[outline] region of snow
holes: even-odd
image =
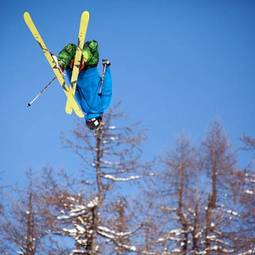
[[[98,230],[102,231],[106,233],[109,233],[116,236],[127,236],[132,234],[132,232],[116,232],[112,230],[109,229],[109,228],[101,226],[100,227],[99,225]]]
[[[255,194],[255,192],[251,190],[246,190],[245,193],[251,195]]]
[[[181,250],[177,248],[171,251],[175,253],[181,252]]]
[[[222,249],[221,251],[227,254],[233,253],[234,251],[235,250]]]
[[[77,231],[76,229],[71,229],[63,228],[63,231],[69,233],[71,235],[76,235]]]
[[[103,226],[99,226],[97,231],[98,231],[99,234],[104,237],[115,242],[116,244],[116,237],[131,235],[133,233],[131,232],[116,232],[108,228]],[[121,247],[127,250],[135,252],[137,251],[137,248],[134,246],[132,246],[120,243],[117,243],[117,246]]]
[[[114,235],[108,233],[104,231],[102,231],[99,229],[98,228],[98,233],[103,236],[111,240],[114,240]]]
[[[202,232],[201,231],[199,232],[195,235],[195,238],[201,237],[202,236]]]
[[[185,242],[181,242],[180,245],[182,247],[184,247],[186,245]]]
[[[199,255],[204,255],[208,252],[204,251],[199,251],[201,252],[197,252],[194,254]]]
[[[107,228],[108,227],[99,226],[98,229],[102,231],[108,232],[115,233],[115,232]]]
[[[86,254],[87,252],[88,251],[81,250],[75,249],[77,250],[73,250],[71,254],[71,255],[80,254]]]
[[[167,240],[180,241],[180,239],[176,237],[182,234],[184,232],[180,229],[174,229],[172,230],[167,233],[162,237],[158,238],[157,242],[158,241],[159,242],[163,242]]]
[[[136,252],[137,250],[138,249],[134,246],[130,246],[125,244],[120,244],[119,246],[124,248],[130,251]]]
[[[194,209],[190,208],[188,208],[188,212],[191,213],[195,218],[196,215],[196,211],[195,213]]]
[[[232,210],[227,210],[227,214],[228,213],[234,216],[240,216],[238,213]]]
[[[76,224],[75,225],[75,226],[79,232],[80,233],[85,233],[86,231],[86,229],[80,225]]]
[[[75,201],[76,199],[75,198],[70,196],[71,197],[67,197],[67,199],[71,201]]]
[[[251,255],[255,254],[255,248],[253,249],[249,249],[248,251],[241,253],[237,254],[240,255]]]
[[[225,205],[221,204],[220,207],[224,209],[221,209],[229,214],[233,215],[234,216],[239,216],[240,218],[240,214],[237,212],[230,209],[225,209]],[[232,219],[232,217],[229,218]]]
[[[99,198],[97,197],[94,198],[94,199],[90,201],[87,205],[88,208],[93,208],[97,206],[99,202]]]
[[[216,245],[209,247],[208,250],[212,251],[216,251],[220,248]]]
[[[101,163],[108,165],[120,165],[120,162],[114,162],[106,160],[100,160],[100,164]]]
[[[216,236],[214,235],[209,235],[208,234],[207,239],[211,240],[215,240],[216,238]]]
[[[60,220],[67,220],[69,219],[78,217],[87,213],[89,208],[90,209],[93,208],[97,206],[99,202],[99,198],[97,197],[95,197],[95,198],[90,201],[89,201],[87,205],[75,205],[73,209],[72,208],[68,214],[66,214],[62,209],[61,212],[63,215],[58,216],[57,219]],[[82,221],[84,220],[82,218],[78,218]]]
[[[118,137],[111,136],[109,139],[113,141],[118,140]]]
[[[110,175],[104,175],[104,178],[114,181],[125,181],[136,180],[142,177],[139,176],[132,176],[124,178],[117,177]]]

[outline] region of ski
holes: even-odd
[[[78,117],[82,118],[85,116],[84,115],[76,101],[75,102],[74,96],[72,90],[66,83],[63,74],[60,70],[52,55],[46,45],[42,38],[33,21],[29,13],[25,11],[24,16],[24,20],[27,26],[31,32],[33,36],[38,43],[43,52],[43,53],[51,67],[65,94],[67,98],[67,102],[71,111],[67,112],[68,114],[72,113],[72,109],[74,111]]]
[[[71,89],[74,96],[75,94],[77,83],[78,76],[79,74],[80,66],[82,58],[82,49],[83,51],[86,35],[87,29],[89,21],[89,13],[88,11],[84,11],[81,15],[79,31],[78,38],[78,43],[74,60],[74,62],[71,79]],[[72,109],[69,103],[69,101],[67,101],[66,106],[66,112],[71,113],[72,111]]]

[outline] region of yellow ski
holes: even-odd
[[[88,11],[84,11],[81,16],[80,23],[78,38],[78,43],[75,56],[74,62],[71,79],[71,89],[74,96],[75,94],[77,83],[77,81],[79,73],[80,66],[82,58],[82,49],[83,51],[86,35],[89,19],[89,13]],[[66,106],[66,112],[70,113],[72,112],[72,108],[70,104],[70,101],[67,101]]]
[[[83,112],[82,111],[74,98],[74,95],[71,88],[66,84],[64,77],[62,73],[58,67],[56,62],[55,61],[37,29],[29,13],[25,11],[24,16],[24,18],[25,22],[32,34],[35,39],[38,43],[44,54],[53,71],[61,86],[62,87],[67,98],[67,102],[71,111],[67,112],[68,113],[72,113],[72,109],[74,111],[78,117],[83,118],[84,116]]]

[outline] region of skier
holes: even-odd
[[[85,114],[85,118],[87,127],[91,130],[99,128],[102,123],[102,118],[105,111],[109,106],[111,101],[112,93],[112,82],[110,68],[110,61],[104,58],[102,61],[105,73],[100,77],[97,67],[99,61],[98,42],[94,40],[85,43],[82,53],[82,57],[75,95],[76,98],[82,109]],[[57,58],[59,66],[62,71],[66,71],[67,77],[71,83],[72,70],[74,62],[74,58],[76,53],[76,45],[70,43],[63,48],[59,53]]]

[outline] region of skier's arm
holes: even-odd
[[[105,111],[109,106],[111,102],[112,96],[112,83],[111,72],[109,67],[106,68],[104,83],[103,84],[101,99],[103,111]]]

